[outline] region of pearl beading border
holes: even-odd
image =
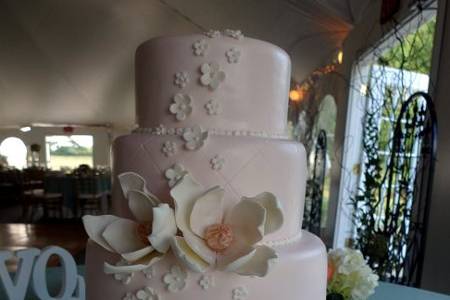
[[[283,239],[270,241],[262,242],[261,245],[263,245],[271,247],[277,247],[286,246],[294,243],[298,241],[302,238],[303,234],[302,230],[300,230],[297,234],[291,237],[285,238]]]
[[[213,129],[208,129],[204,130],[208,133],[208,136],[240,136],[257,137],[273,139],[281,139],[290,140],[291,138],[286,134],[270,133],[263,131],[237,130]],[[192,129],[188,127],[168,128],[161,126],[157,127],[141,127],[137,128],[132,131],[134,133],[144,134],[148,134],[160,136],[182,136],[187,129]]]

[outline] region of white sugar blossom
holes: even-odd
[[[228,50],[227,49],[226,55],[228,63],[238,63],[240,58],[241,53],[238,49],[233,47]]]
[[[278,257],[274,249],[260,244],[265,235],[278,230],[283,225],[283,215],[280,203],[273,194],[266,192],[251,198],[242,197],[241,201],[229,209],[225,209],[225,190],[218,186],[206,190],[192,179],[188,173],[171,191],[171,195],[175,203],[176,224],[183,235],[174,237],[171,245],[174,255],[187,267],[193,271],[203,273],[211,267],[247,276],[255,276],[264,277]]]
[[[224,32],[225,35],[229,37],[231,37],[238,40],[242,40],[244,37],[244,36],[240,30],[236,30],[226,29]]]
[[[204,144],[208,136],[207,132],[202,130],[200,126],[196,125],[195,127],[189,128],[186,129],[183,134],[183,139],[186,141],[185,146],[188,150],[196,150],[202,147]]]
[[[220,102],[215,99],[211,99],[205,104],[205,108],[207,112],[208,115],[218,115],[222,112],[222,108]]]
[[[238,287],[234,289],[233,288],[232,295],[232,300],[243,300],[247,299],[248,294],[249,294],[247,289],[246,288],[241,286],[242,287]]]
[[[166,134],[167,129],[165,127],[163,124],[160,124],[159,126],[155,128],[154,133],[157,135],[162,135]]]
[[[121,299],[124,300],[137,300],[136,296],[130,292],[127,292],[125,296]]]
[[[207,275],[205,274],[201,276],[198,283],[200,283],[199,284],[203,290],[207,290],[211,287],[214,286],[214,279],[212,275]]]
[[[192,105],[191,107],[192,100],[190,96],[186,94],[177,93],[173,98],[173,102],[170,106],[169,109],[171,113],[175,115],[178,121],[182,121],[186,119],[192,112]]]
[[[113,275],[114,279],[121,282],[125,285],[128,285],[131,281],[131,280],[134,275],[134,273],[117,273]],[[130,265],[130,263],[123,259],[120,259],[116,264],[116,266],[125,266]]]
[[[165,253],[169,250],[172,236],[175,236],[177,229],[173,209],[167,204],[162,202],[147,190],[145,179],[133,172],[127,172],[119,175],[118,179],[121,186],[124,198],[128,201],[128,206],[134,218],[133,220],[118,217],[110,215],[94,216],[83,216],[83,223],[86,231],[90,239],[108,251],[119,255],[128,263],[121,265],[112,265],[106,262],[104,264],[104,272],[108,274],[131,273],[144,270],[163,258]]]
[[[181,164],[175,163],[172,167],[168,168],[165,172],[165,176],[168,181],[169,187],[171,187],[175,186],[176,183],[183,178],[183,176],[187,174],[187,172],[183,166]]]
[[[189,81],[189,76],[187,72],[183,71],[181,72],[179,72],[175,73],[174,78],[174,84],[180,88],[184,88],[187,84]]]
[[[217,38],[221,36],[221,32],[217,30],[212,30],[212,29],[204,33],[207,37],[212,38]]]
[[[167,290],[171,292],[178,292],[185,288],[186,284],[187,274],[186,270],[182,269],[181,267],[177,265],[173,265],[170,270],[170,272],[164,275],[163,280],[166,285]]]
[[[167,157],[171,156],[175,154],[176,154],[177,150],[177,146],[175,142],[171,141],[167,141],[165,142],[164,142],[162,147],[161,150],[163,154]]]
[[[150,266],[150,267],[143,270],[142,271],[142,272],[147,279],[152,279],[154,275],[154,270],[153,266]]]
[[[215,155],[210,161],[211,167],[212,169],[217,171],[222,169],[225,163],[225,159],[222,157],[218,155]]]
[[[199,56],[203,56],[205,55],[208,48],[208,44],[206,40],[207,39],[200,39],[193,44],[193,49],[194,55]]]
[[[136,294],[136,298],[139,300],[158,300],[160,299],[158,294],[157,294],[155,290],[150,287],[146,287],[142,289],[137,291]]]
[[[210,63],[205,63],[201,66],[200,70],[201,74],[200,81],[202,85],[207,86],[212,90],[216,90],[220,83],[224,81],[226,76],[224,72],[220,70],[220,65],[216,62],[212,62]]]

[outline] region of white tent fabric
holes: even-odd
[[[249,36],[269,41],[282,47],[291,55],[293,63],[293,79],[300,81],[316,68],[328,62],[358,19],[369,0],[132,0],[128,1],[110,0],[81,0],[75,1],[41,0],[28,1],[16,0],[0,0],[0,126],[40,123],[111,124],[115,126],[128,128],[134,125],[134,82],[133,61],[134,51],[141,42],[154,36],[198,32],[208,29],[238,28]]]

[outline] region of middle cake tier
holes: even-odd
[[[203,146],[195,151],[187,150],[187,142],[174,135],[159,135],[134,133],[117,138],[113,144],[113,214],[123,217],[132,218],[128,205],[117,179],[120,174],[127,172],[135,172],[145,179],[148,190],[159,199],[172,205],[172,200],[169,195],[170,185],[176,182],[185,172],[189,172],[195,180],[205,188],[220,186],[225,190],[225,201],[230,208],[243,197],[252,197],[264,192],[269,192],[275,195],[282,205],[284,213],[284,222],[280,230],[266,236],[264,241],[279,241],[299,236],[303,213],[306,180],[307,176],[305,151],[303,146],[299,143],[287,140],[268,138],[241,136],[209,136],[206,141],[194,140],[194,142],[203,142]]]

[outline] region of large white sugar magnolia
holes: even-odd
[[[270,247],[263,245],[258,245],[265,235],[277,230],[283,225],[283,215],[280,203],[273,194],[265,192],[252,198],[243,197],[226,215],[224,208],[224,190],[220,187],[214,187],[206,191],[187,174],[177,185],[172,188],[171,193],[175,203],[175,216],[177,225],[183,236],[173,237],[171,245],[175,256],[184,263],[187,267],[196,272],[203,272],[212,267],[216,267],[222,270],[233,272],[243,275],[263,277],[267,274],[272,263],[278,258],[276,252]]]
[[[147,190],[145,180],[137,174],[132,172],[127,172],[118,176],[125,198],[127,199],[130,210],[136,219],[134,220],[125,219],[110,215],[94,216],[84,216],[83,221],[85,229],[90,239],[109,251],[118,254],[129,263],[123,266],[115,266],[105,262],[104,271],[109,274],[132,272],[139,271],[147,268],[154,263],[162,259],[163,255],[170,249],[170,244],[172,237],[176,235],[177,229],[173,210],[168,204],[162,203],[153,195]]]

